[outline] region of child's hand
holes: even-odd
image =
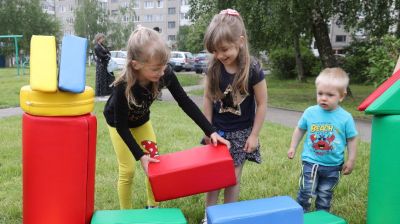
[[[147,154],[146,154],[144,155],[140,158],[140,160],[141,164],[146,175],[147,177],[148,175],[148,166],[150,162],[159,162],[159,160],[154,158],[149,158],[151,157]]]
[[[294,148],[290,148],[287,153],[287,155],[289,159],[293,159],[295,155],[296,151]]]
[[[248,153],[254,152],[258,145],[258,138],[256,136],[250,135],[247,139],[245,144],[244,151]]]
[[[208,136],[204,136],[202,142],[201,140],[201,144],[206,144],[204,145],[211,144],[211,140]]]
[[[354,166],[354,161],[349,160],[347,161],[346,162],[343,167],[342,170],[343,175],[346,175],[351,174],[352,171]]]
[[[230,142],[227,140],[221,137],[218,133],[214,132],[210,135],[210,137],[211,143],[215,146],[216,146],[218,142],[222,142],[221,143],[226,145],[229,149],[230,147]]]

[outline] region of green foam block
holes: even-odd
[[[91,224],[188,224],[183,214],[180,209],[174,208],[159,208],[157,209],[145,209],[123,210],[99,210],[95,212],[91,220]]]
[[[304,216],[304,224],[347,224],[347,222],[343,219],[339,217],[322,210],[313,212],[305,213]]]
[[[400,114],[400,80],[398,80],[380,96],[369,106],[367,108],[365,111],[367,114],[384,115],[396,115]]]
[[[397,156],[399,152],[399,141],[400,137],[399,133],[400,127],[400,115],[387,115],[383,116],[374,116],[372,122],[372,136],[371,141],[370,164],[369,176],[368,193],[367,220],[367,224],[400,224],[400,180],[399,176],[400,166]]]

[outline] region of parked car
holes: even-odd
[[[190,71],[193,70],[194,66],[194,60],[193,55],[189,52],[177,51],[173,51],[171,52],[170,63],[174,65],[174,70],[178,72],[183,70],[184,68],[186,71]]]
[[[208,62],[211,55],[208,53],[204,52],[200,52],[195,56],[194,63],[194,68],[195,72],[199,74],[204,73],[206,73],[208,65]]]
[[[125,65],[126,61],[127,53],[126,51],[110,51],[111,55],[111,60],[114,60],[116,62],[118,70],[119,69],[123,69]]]

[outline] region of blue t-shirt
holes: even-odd
[[[354,121],[350,113],[349,113],[339,106],[339,107],[332,111],[326,111],[317,104],[306,109],[303,114],[298,123],[298,127],[301,129],[306,130],[306,137],[304,141],[302,156],[302,160],[307,162],[319,164],[325,166],[337,166],[342,164],[344,160],[344,151],[346,147],[348,138],[355,137],[358,133],[355,127]]]
[[[235,75],[228,73],[222,65],[221,68],[221,73],[219,83],[219,87],[224,96],[221,100],[215,101],[213,104],[213,110],[212,123],[218,130],[229,131],[235,131],[248,128],[252,126],[255,118],[255,112],[256,106],[253,86],[265,79],[264,73],[257,62],[252,62],[249,74],[248,89],[249,94],[235,97],[233,95],[232,85]]]

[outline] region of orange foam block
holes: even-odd
[[[234,163],[228,149],[225,145],[212,146],[211,144],[181,151],[159,156],[160,163],[149,163],[149,178],[156,201],[163,201],[183,197],[215,190],[227,187],[236,184],[236,180],[234,168]]]

